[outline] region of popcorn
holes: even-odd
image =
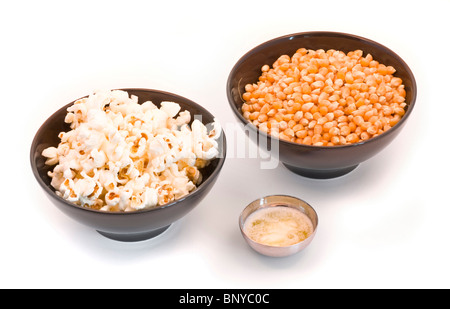
[[[191,114],[187,111],[182,111],[179,104],[172,102],[162,102],[160,109],[150,101],[139,104],[137,96],[130,96],[126,91],[115,90],[96,92],[86,98],[78,100],[69,108],[64,121],[70,125],[71,131],[59,133],[60,142],[58,147],[49,147],[42,152],[47,164],[54,167],[49,174],[52,180],[51,184],[59,195],[65,199],[81,206],[106,211],[133,211],[147,209],[179,199],[193,191],[203,178],[199,170],[219,155],[217,140],[221,133],[221,127],[217,122],[213,122],[213,129],[209,131],[198,119],[194,119],[190,129]]]
[[[46,162],[44,162],[48,165],[54,165],[58,163],[58,149],[54,147],[49,147],[45,149],[44,150],[42,153],[43,156],[47,158]]]

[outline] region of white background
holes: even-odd
[[[0,288],[415,288],[450,288],[450,274],[448,157],[450,108],[448,92],[450,66],[449,57],[450,1],[320,1],[227,1],[72,1],[3,1],[0,10],[1,155],[0,268]],[[104,238],[95,231],[74,221],[52,206],[32,176],[29,160],[29,151],[33,135],[47,117],[62,106],[99,88],[145,87],[173,92],[191,99],[206,107],[224,124],[236,122],[227,102],[225,88],[228,75],[236,61],[246,52],[262,42],[282,35],[311,30],[327,30],[351,33],[373,39],[397,52],[409,65],[416,77],[418,93],[415,109],[405,127],[393,144],[346,176],[331,180],[312,180],[295,175],[281,165],[272,170],[260,170],[260,159],[241,159],[230,153],[214,189],[194,210],[155,239],[137,243],[121,243]],[[269,258],[253,252],[241,237],[237,222],[241,210],[253,200],[269,194],[288,194],[302,198],[314,206],[319,216],[319,228],[315,239],[304,252],[285,258]]]

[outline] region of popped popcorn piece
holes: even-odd
[[[168,116],[168,117],[172,118],[176,116],[179,112],[181,108],[179,105],[179,104],[171,102],[161,102],[161,107],[160,109],[165,112]]]
[[[53,165],[57,164],[59,160],[58,157],[58,149],[54,147],[49,147],[45,149],[44,150],[42,153],[43,156],[47,158],[45,164],[49,165]]]
[[[59,195],[65,199],[81,206],[106,211],[133,211],[146,209],[171,202],[188,194],[200,184],[202,179],[201,169],[219,155],[218,139],[222,130],[216,119],[213,125],[213,129],[209,131],[199,120],[195,118],[190,128],[191,115],[189,111],[182,111],[179,104],[172,102],[162,102],[160,109],[150,101],[138,105],[138,98],[120,90],[94,92],[89,97],[78,100],[68,108],[65,122],[70,124],[71,131],[59,133],[60,142],[58,147],[49,147],[42,152],[47,164],[54,167],[49,174],[52,180],[51,184]]]

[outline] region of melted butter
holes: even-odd
[[[294,208],[281,206],[279,206],[262,208],[249,215],[244,224],[243,230],[246,235],[254,241],[263,244],[273,246],[289,246],[295,244],[304,240],[312,234],[313,230],[313,225],[311,220],[301,211]]]

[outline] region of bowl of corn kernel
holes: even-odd
[[[287,35],[270,40],[255,47],[240,58],[229,73],[226,89],[228,100],[236,118],[245,126],[246,133],[259,144],[263,138],[265,145],[269,145],[282,164],[293,172],[306,177],[324,179],[342,176],[352,171],[361,163],[374,156],[392,142],[404,126],[415,105],[417,87],[413,73],[406,63],[392,50],[372,40],[354,35],[336,32],[315,31]]]
[[[98,91],[69,103],[57,111],[46,120],[37,132],[31,146],[30,156],[32,170],[37,181],[52,203],[64,213],[73,219],[94,229],[104,236],[117,241],[139,241],[149,239],[161,234],[173,223],[187,214],[209,193],[218,177],[226,156],[226,143],[225,136],[216,118],[207,110],[193,101],[175,94],[151,89],[130,88]]]

